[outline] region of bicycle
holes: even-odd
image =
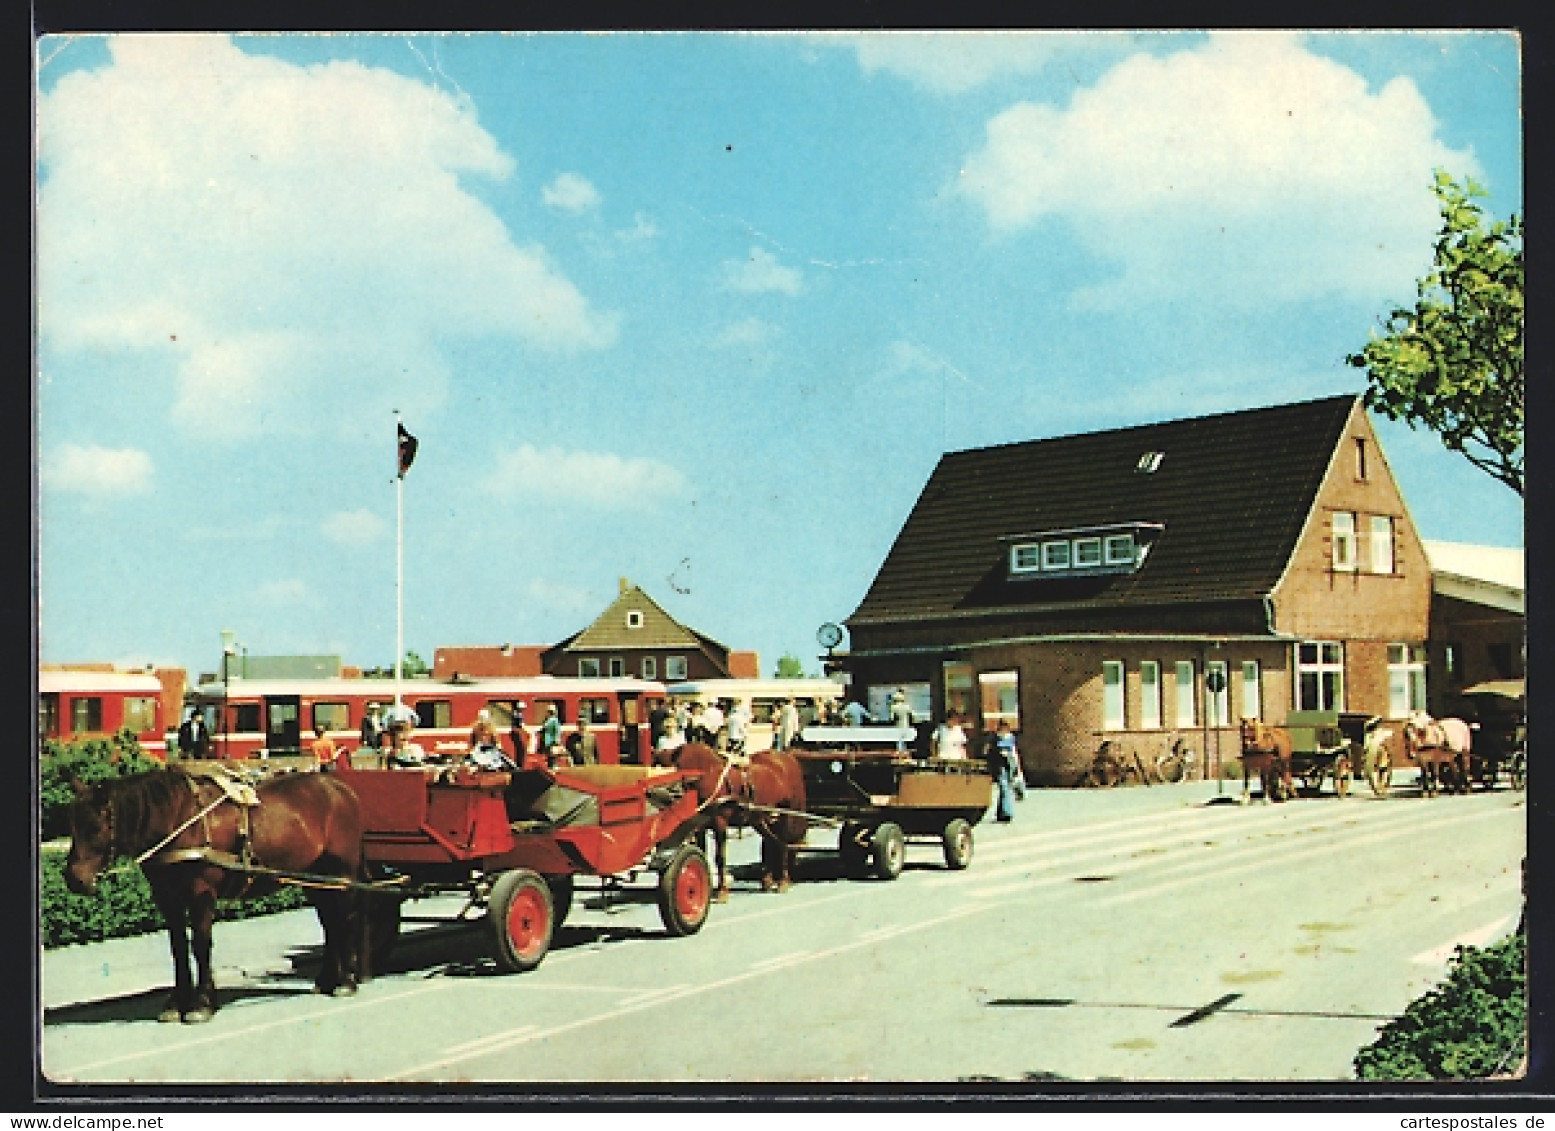
[[[1097,788],[1111,788],[1122,783],[1127,778],[1136,777],[1146,785],[1152,784],[1137,752],[1132,752],[1129,759],[1118,754],[1116,745],[1111,739],[1103,741],[1085,776],[1090,785]]]
[[[1153,768],[1158,781],[1164,784],[1175,784],[1194,778],[1197,759],[1196,752],[1180,735],[1172,734],[1167,737],[1166,748],[1156,757]]]

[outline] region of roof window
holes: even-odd
[[[1164,457],[1165,453],[1161,451],[1147,451],[1141,455],[1136,465],[1136,472],[1143,474],[1152,474],[1158,469]]]
[[[644,621],[643,613],[639,610],[629,610],[626,614],[626,627],[629,629],[638,629],[643,627]]]
[[[1008,576],[1015,578],[1075,576],[1081,574],[1109,574],[1132,573],[1141,568],[1153,544],[1164,529],[1159,523],[1135,522],[1040,532],[1001,537],[1000,541],[1006,544]]]

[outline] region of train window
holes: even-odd
[[[579,718],[588,723],[609,723],[609,700],[602,698],[581,698],[579,702]]]
[[[665,662],[665,678],[672,681],[683,680],[687,679],[687,659],[683,656],[668,656]]]
[[[600,666],[598,658],[580,658],[578,662],[578,677],[583,678],[597,678],[600,674]]]
[[[314,727],[322,726],[327,730],[345,730],[350,728],[349,704],[344,702],[315,702],[312,709],[312,723]]]
[[[45,693],[40,698],[39,710],[40,716],[39,724],[41,733],[46,736],[53,736],[58,733],[59,725],[59,693]]]
[[[260,707],[258,703],[248,704],[239,703],[233,707],[233,731],[237,733],[256,733],[260,731]]]
[[[558,721],[565,724],[568,720],[565,700],[555,699],[537,699],[534,704],[535,712],[531,721],[542,725],[548,714],[547,708],[556,707]]]
[[[446,728],[452,726],[451,702],[447,700],[422,700],[415,705],[418,718],[418,726],[425,728]]]
[[[71,703],[72,733],[78,734],[100,732],[102,728],[102,698],[79,696],[72,699]]]
[[[511,729],[513,724],[516,704],[512,701],[496,701],[490,700],[485,704],[494,728],[501,730]]]
[[[127,697],[124,702],[124,715],[123,726],[137,734],[143,734],[156,730],[156,724],[158,700],[154,697]]]

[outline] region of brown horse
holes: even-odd
[[[1241,759],[1243,774],[1243,802],[1248,801],[1250,794],[1250,779],[1254,771],[1258,773],[1265,801],[1281,802],[1295,795],[1291,772],[1293,745],[1289,732],[1252,719],[1243,719],[1241,723]]]
[[[791,850],[806,834],[808,822],[802,814],[806,803],[802,772],[796,757],[786,752],[765,751],[752,756],[746,766],[731,762],[703,743],[688,743],[676,749],[674,764],[688,775],[688,782],[699,798],[698,835],[705,842],[705,832],[710,829],[714,837],[718,880],[715,902],[724,902],[728,899],[729,883],[726,865],[727,832],[730,827],[750,827],[762,838],[762,889],[783,892],[791,886]]]
[[[96,895],[99,879],[118,855],[136,857],[168,928],[175,973],[174,988],[159,1021],[205,1022],[214,1014],[216,1000],[211,968],[211,937],[217,899],[251,898],[276,889],[276,881],[263,870],[351,881],[360,874],[362,837],[359,799],[336,775],[298,772],[269,779],[257,787],[258,805],[242,806],[219,781],[169,768],[91,785],[74,784],[77,796],[71,810],[72,841],[65,868],[66,885],[77,894]],[[356,893],[345,889],[309,888],[325,935],[323,963],[316,980],[316,992],[340,996],[355,993],[358,970],[358,918]],[[192,980],[189,967],[191,940],[199,977]]]
[[[1420,772],[1420,787],[1424,795],[1433,796],[1439,787],[1451,792],[1468,793],[1470,778],[1472,731],[1466,722],[1457,718],[1433,719],[1424,712],[1415,712],[1403,725],[1403,742],[1406,755],[1418,764]]]

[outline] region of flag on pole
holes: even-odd
[[[410,468],[418,449],[419,443],[417,439],[404,428],[402,424],[397,424],[398,436],[398,477],[402,479]]]

